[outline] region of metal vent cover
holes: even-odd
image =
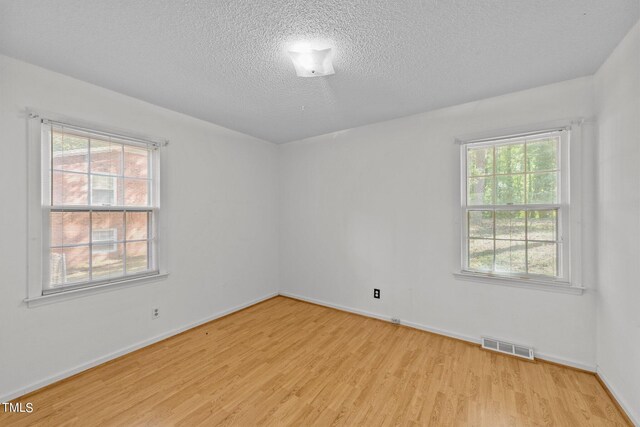
[[[483,339],[483,347],[494,350],[498,350],[498,341],[493,340],[489,339]]]
[[[482,348],[527,359],[531,360],[535,359],[534,358],[533,348],[529,347],[518,345],[508,342],[486,337],[482,337]]]

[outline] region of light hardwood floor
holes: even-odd
[[[541,362],[530,362],[481,350],[478,346],[449,338],[282,297],[278,297],[209,323],[82,373],[17,400],[34,404],[33,414],[0,414],[0,425],[158,425],[238,425],[351,425],[518,426],[551,425],[563,426],[626,425],[623,417],[593,374]]]

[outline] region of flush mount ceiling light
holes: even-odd
[[[314,49],[296,50],[289,51],[289,54],[295,67],[297,76],[302,77],[313,77],[328,76],[335,73],[332,63],[332,55],[331,48],[318,50]]]

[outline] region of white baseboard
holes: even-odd
[[[391,317],[367,311],[327,302],[322,300],[315,299],[288,292],[281,291],[280,295],[344,311],[382,320],[391,321]],[[481,338],[475,337],[422,324],[403,320],[402,324],[409,327],[465,341],[476,344],[481,344]],[[568,366],[596,373],[595,365],[567,359],[550,354],[535,352],[535,357],[544,360]]]
[[[158,342],[180,333],[253,305],[278,295],[278,293],[274,292],[248,302],[217,313],[200,320],[169,331],[149,339],[137,343],[106,355],[95,359],[60,373],[41,380],[0,397],[0,402],[7,402],[31,392],[99,365],[134,351]]]
[[[636,413],[632,410],[632,406],[627,402],[603,373],[601,369],[598,366],[597,374],[602,382],[605,384],[609,391],[617,401],[621,408],[623,409],[627,416],[636,427],[640,426],[640,413]]]
[[[555,363],[561,365],[567,366],[590,372],[595,374],[596,370],[596,366],[595,365],[568,359],[554,355],[534,351],[534,356],[539,359]]]
[[[386,321],[391,321],[391,317],[363,310],[341,305],[330,303],[325,301],[307,297],[296,294],[281,291],[280,295],[291,298],[316,304],[343,311],[362,315],[368,317]],[[477,344],[480,344],[480,339],[473,338],[473,337],[423,325],[418,323],[405,321],[403,319],[402,325],[436,334],[455,338]]]

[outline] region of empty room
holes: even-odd
[[[0,422],[0,426],[613,426],[640,426],[640,0],[0,0]]]

